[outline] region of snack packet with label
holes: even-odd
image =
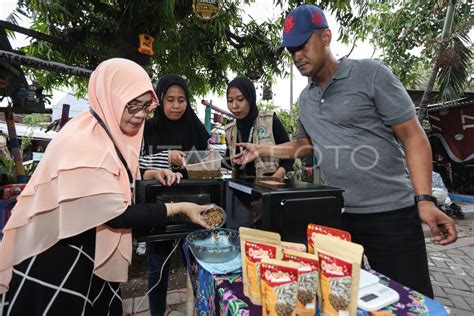
[[[301,243],[297,243],[282,241],[281,244],[284,250],[285,249],[293,250],[295,251],[306,252],[306,245]]]
[[[314,250],[314,239],[317,234],[329,235],[330,236],[336,237],[343,240],[349,241],[351,240],[351,236],[349,232],[342,230],[325,226],[313,224],[308,224],[307,230],[308,252],[309,253],[315,253]]]
[[[315,238],[316,251],[319,259],[320,272],[321,302],[320,306],[321,310],[324,315],[357,315],[357,304],[360,274],[360,267],[363,251],[363,246],[331,236],[317,234]]]
[[[241,247],[243,292],[251,301],[254,305],[261,305],[260,267],[261,260],[266,258],[281,259],[282,255],[281,250],[281,238],[279,234],[260,230],[243,227],[239,228]]]
[[[262,304],[262,316],[279,316],[283,315],[294,316],[296,307],[298,280],[298,265],[294,263],[271,259],[263,259],[261,263],[261,282]]]
[[[296,311],[297,315],[311,316],[315,315],[317,294],[319,291],[319,261],[317,255],[302,252],[283,249],[283,261],[292,262],[298,264],[298,287]]]

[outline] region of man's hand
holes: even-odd
[[[422,221],[429,226],[433,236],[433,243],[440,245],[446,245],[453,242],[457,240],[457,233],[454,221],[448,216],[436,207],[432,202],[426,201],[420,201],[418,204],[419,215]]]
[[[184,163],[184,160],[185,154],[183,151],[175,150],[170,150],[169,153],[169,163],[174,166],[182,167]]]
[[[168,169],[154,169],[152,170],[146,170],[143,177],[145,181],[146,180],[154,179],[158,180],[161,184],[166,186],[170,186],[175,183],[175,182],[179,184],[182,177],[183,177],[181,173],[175,173]]]
[[[259,146],[251,143],[237,143],[236,145],[237,147],[241,147],[242,149],[241,153],[238,154],[233,157],[233,162],[239,165],[246,165],[246,164],[255,160],[259,157],[259,151],[258,153]]]

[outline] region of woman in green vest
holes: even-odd
[[[227,104],[229,111],[234,115],[235,120],[225,126],[225,134],[227,146],[227,150],[226,154],[227,158],[231,157],[240,152],[235,144],[242,142],[271,145],[288,142],[289,138],[284,126],[273,111],[258,111],[256,103],[256,90],[254,85],[247,77],[237,77],[228,84],[227,91]],[[290,159],[263,158],[242,166],[233,164],[229,158],[225,160],[232,164],[232,169],[237,173],[233,175],[237,177],[246,176],[271,176],[282,178],[291,170],[294,160]]]

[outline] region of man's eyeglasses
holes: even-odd
[[[152,113],[156,108],[157,104],[156,102],[152,101],[144,103],[145,104],[133,103],[131,102],[126,105],[127,111],[128,109],[129,114],[135,114],[143,110],[144,111],[148,114]]]

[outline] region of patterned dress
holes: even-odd
[[[95,247],[95,228],[73,237],[62,240],[47,250],[14,266],[12,279],[9,290],[5,296],[3,304],[3,315],[122,315],[122,300],[120,294],[119,283],[106,281],[93,274],[93,262]]]
[[[58,315],[62,316],[85,315],[122,315],[122,301],[120,293],[119,283],[106,281],[93,274],[96,237],[96,227],[77,235],[60,241],[53,246],[33,257],[27,259],[13,267],[13,273],[9,290],[4,296],[0,295],[0,316],[11,315],[29,316],[40,315]],[[128,228],[137,229],[147,227],[153,227],[158,231],[165,229],[167,213],[165,203],[144,203],[130,206],[123,213],[105,223],[109,227],[117,229],[122,228]]]

